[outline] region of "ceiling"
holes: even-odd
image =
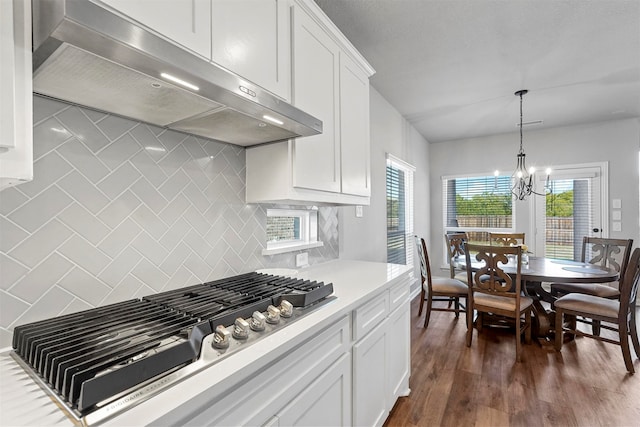
[[[522,88],[530,91],[523,99],[524,122],[543,120],[542,124],[523,126],[524,131],[552,127],[635,117],[640,117],[640,0],[500,0],[314,0],[377,71],[371,79],[372,86],[404,116],[431,143],[518,131],[520,99],[513,93]]]

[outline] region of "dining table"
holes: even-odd
[[[522,291],[533,299],[533,309],[534,319],[532,332],[536,337],[546,339],[554,332],[555,312],[552,305],[556,299],[545,287],[544,283],[607,283],[617,281],[620,273],[614,269],[594,264],[569,260],[532,256],[528,256],[528,262],[523,262],[521,266]],[[510,258],[508,263],[500,266],[506,273],[513,277],[517,274],[517,270],[514,258]],[[471,271],[476,271],[484,266],[482,261],[476,261],[472,254]],[[464,258],[459,258],[458,263],[462,268],[466,268],[466,262]],[[542,302],[550,303],[550,308],[545,308]]]

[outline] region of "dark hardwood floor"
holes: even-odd
[[[512,331],[485,327],[479,335],[475,329],[471,348],[466,348],[464,315],[457,321],[451,312],[432,312],[429,328],[423,329],[424,314],[417,318],[419,300],[418,296],[411,303],[411,359],[410,396],[399,399],[384,426],[640,426],[640,362],[632,351],[636,375],[627,374],[619,346],[581,337],[566,343],[560,353],[554,351],[552,343],[524,345],[523,363],[515,363],[515,339]]]

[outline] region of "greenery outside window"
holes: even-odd
[[[480,244],[489,244],[488,232],[514,232],[515,226],[511,190],[511,177],[503,175],[496,176],[481,175],[479,176],[450,176],[442,178],[443,190],[443,215],[445,232],[463,231],[467,233],[470,242]]]
[[[272,255],[287,252],[306,249],[323,246],[323,242],[318,241],[318,224],[317,209],[267,209],[267,247],[262,252],[263,255]]]

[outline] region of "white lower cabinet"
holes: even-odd
[[[378,426],[382,425],[387,415],[387,383],[388,345],[387,322],[385,321],[380,324],[364,338],[353,346],[353,363],[354,367],[353,378],[354,393],[353,404],[353,424],[359,426]]]
[[[346,353],[339,359],[276,416],[280,426],[351,426],[351,353]]]
[[[359,426],[379,426],[383,424],[398,397],[409,395],[410,356],[410,325],[409,280],[404,280],[393,286],[388,290],[364,304],[354,311],[354,333],[362,337],[353,345],[353,424]],[[377,326],[374,319],[378,320]]]
[[[280,412],[282,408],[286,408],[302,394],[319,395],[322,388],[328,386],[321,379],[339,360],[349,354],[351,342],[350,325],[350,316],[345,316],[310,339],[264,368],[256,372],[246,380],[225,391],[222,395],[210,396],[209,403],[200,412],[181,419],[173,418],[170,424],[188,426],[235,426],[278,425],[278,414],[287,416],[286,411]],[[305,419],[309,419],[310,415],[318,412],[310,407]]]
[[[397,399],[402,396],[406,396],[409,394],[408,381],[410,373],[410,306],[408,301],[389,315],[388,323],[388,336],[389,378],[388,391],[390,394],[388,398],[389,404],[387,410],[391,410]]]

